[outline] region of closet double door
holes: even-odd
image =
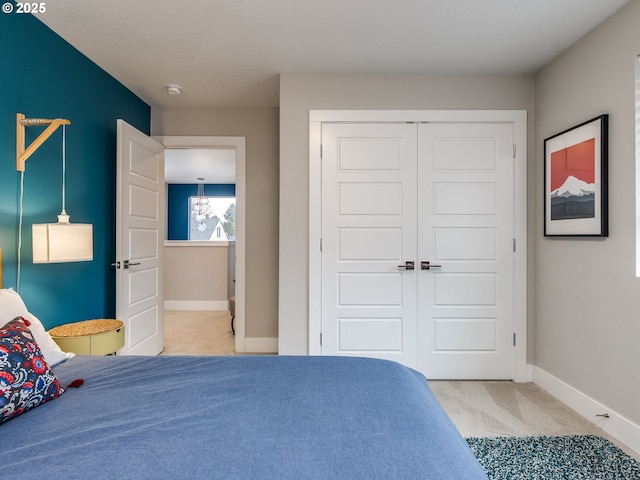
[[[514,133],[512,124],[488,123],[366,123],[322,124],[322,354],[363,356],[394,360],[421,371],[431,379],[512,379],[514,374],[513,347],[514,317]]]

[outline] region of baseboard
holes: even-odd
[[[621,415],[561,380],[538,367],[532,366],[533,382],[541,388],[571,408],[615,438],[636,452],[640,453],[640,427]],[[607,413],[609,418],[599,417],[595,415]]]
[[[255,353],[278,354],[278,339],[276,338],[245,337],[245,353]]]
[[[229,309],[228,301],[178,301],[164,300],[164,310],[187,311],[228,311]]]

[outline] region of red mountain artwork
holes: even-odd
[[[595,175],[595,137],[566,148],[552,152],[550,160],[550,184],[551,220],[564,220],[595,217],[595,196],[596,192]]]

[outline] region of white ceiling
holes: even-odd
[[[236,153],[234,149],[195,148],[165,149],[165,182],[175,184],[192,184],[197,183],[214,184],[235,184],[236,162]]]
[[[135,0],[56,0],[46,3],[46,13],[36,15],[46,24],[153,107],[188,107],[201,106],[242,107],[279,106],[279,73],[425,74],[432,73],[482,74],[528,74],[536,71],[629,1],[625,0]],[[183,87],[183,95],[171,96],[166,93],[166,84],[177,84]]]
[[[36,15],[47,25],[153,107],[277,107],[279,103],[279,75],[284,73],[413,74],[451,73],[458,74],[527,74],[535,72],[628,2],[630,0],[135,0],[56,0],[46,3],[46,13]],[[199,176],[205,177],[205,183],[230,183],[228,157],[217,158],[220,151],[184,151],[167,154],[166,181],[172,183],[196,183]],[[183,89],[182,96],[168,95],[167,84],[179,84]],[[175,157],[179,153],[197,157],[197,161]]]

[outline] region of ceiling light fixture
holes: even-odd
[[[198,186],[197,197],[193,199],[192,208],[192,214],[195,220],[198,224],[197,229],[202,232],[202,231],[206,230],[206,225],[205,220],[209,218],[207,213],[209,208],[209,199],[205,196],[204,189],[204,177],[198,177]]]
[[[167,86],[166,84],[167,91],[169,95],[181,95],[182,91],[182,87],[178,85],[172,84],[168,84]]]

